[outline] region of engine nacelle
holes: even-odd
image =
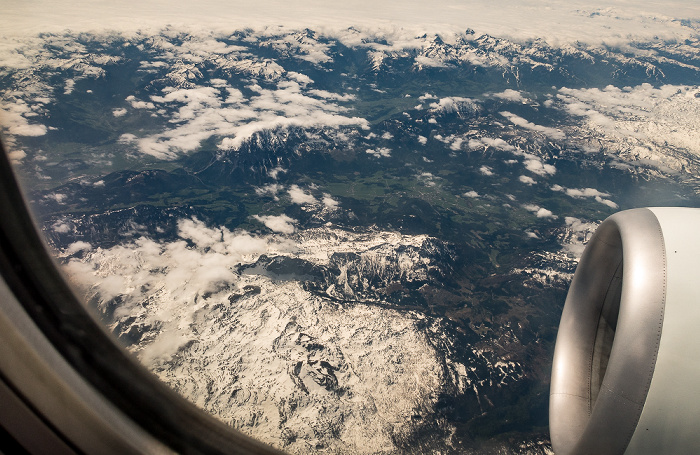
[[[553,448],[557,454],[635,454],[696,453],[700,448],[700,283],[700,209],[674,208],[651,208],[623,211],[611,216],[599,226],[586,248],[578,266],[565,303],[555,349],[550,392],[550,431]]]

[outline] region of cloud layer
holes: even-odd
[[[104,0],[73,2],[57,8],[48,0],[30,3],[13,0],[5,5],[0,23],[4,34],[22,35],[61,31],[68,29],[78,32],[101,30],[136,30],[159,29],[167,25],[177,28],[214,30],[285,25],[289,27],[342,30],[350,26],[391,29],[409,39],[423,32],[460,32],[469,26],[478,32],[524,40],[543,38],[555,43],[575,41],[612,44],[656,37],[681,40],[694,33],[693,29],[678,19],[697,19],[700,15],[692,2],[673,0],[661,3],[649,0],[636,2],[572,1],[559,0],[548,2],[545,7],[537,0],[504,0],[464,4],[457,0],[440,0],[433,2],[409,2],[393,0],[370,4],[363,0],[355,0],[341,3],[312,0],[291,3],[280,0],[269,0],[239,4],[234,8],[220,0],[206,0],[194,3],[181,2],[175,5],[165,0],[111,2]]]

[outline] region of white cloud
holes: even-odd
[[[65,249],[64,253],[68,255],[74,254],[80,251],[89,251],[93,248],[91,244],[83,241],[79,241],[71,244]]]
[[[268,194],[272,195],[275,200],[278,200],[277,194],[283,189],[283,185],[275,183],[269,184],[262,187],[259,187],[255,189],[256,194],[262,196]]]
[[[450,145],[450,149],[456,151],[460,150],[461,148],[462,142],[463,144],[464,139],[459,137],[456,137]]]
[[[57,193],[51,193],[43,197],[47,198],[45,199],[49,199],[54,201],[60,204],[64,204],[67,198],[67,194]]]
[[[65,222],[60,221],[56,221],[52,226],[52,230],[57,233],[68,233],[73,231],[73,227],[69,224]]]
[[[468,145],[471,150],[482,148],[493,148],[497,150],[508,151],[514,151],[516,148],[500,138],[495,138],[483,137],[478,139],[473,138],[469,140]]]
[[[75,80],[71,79],[66,79],[65,82],[64,91],[64,95],[68,95],[72,93],[74,89],[75,84]]]
[[[182,240],[163,243],[142,237],[131,243],[121,244],[108,249],[91,249],[89,244],[82,242],[73,243],[64,253],[69,254],[79,251],[85,251],[84,259],[70,259],[64,269],[71,278],[99,301],[98,305],[105,305],[114,297],[121,296],[121,304],[114,313],[114,318],[127,317],[142,318],[144,323],[162,325],[164,335],[153,347],[139,352],[139,357],[149,364],[159,358],[168,357],[192,337],[186,328],[192,324],[194,315],[201,308],[203,294],[211,293],[226,297],[239,279],[232,269],[236,264],[246,260],[253,260],[262,253],[276,249],[285,248],[284,243],[268,238],[252,236],[245,232],[232,232],[224,228],[211,228],[196,219],[178,221],[178,234]],[[142,303],[149,299],[163,299],[164,306],[157,309]]]
[[[513,102],[525,102],[527,99],[522,96],[522,92],[511,89],[506,89],[505,91],[493,94],[494,97],[505,100]]]
[[[326,208],[332,209],[336,209],[339,205],[339,202],[331,197],[329,194],[324,194],[322,201]]]
[[[472,190],[463,194],[464,197],[473,198],[479,198],[480,196],[476,191]]]
[[[21,150],[15,150],[8,153],[8,156],[11,162],[12,163],[16,165],[21,163],[22,160],[27,156],[25,151]]]
[[[519,177],[519,181],[523,183],[528,185],[532,185],[536,183],[536,182],[532,177],[524,175],[522,175]]]
[[[617,209],[619,208],[618,204],[608,199],[605,199],[598,196],[596,196],[595,199],[596,201],[605,205],[613,209]]]
[[[567,195],[574,198],[594,198],[596,201],[614,209],[618,209],[618,205],[614,202],[606,198],[610,196],[610,194],[591,188],[575,189],[577,188],[566,188],[559,185],[554,185],[550,188],[554,191],[563,192]]]
[[[522,207],[535,214],[539,218],[543,218],[554,219],[559,218],[551,212],[551,211],[533,204],[527,204]]]
[[[24,136],[40,136],[45,135],[48,130],[46,126],[35,123],[29,123],[28,118],[36,116],[35,108],[22,100],[18,100],[14,103],[3,102],[0,106],[0,124],[6,131],[9,135]]]
[[[578,233],[587,232],[591,233],[595,231],[598,225],[594,223],[585,222],[578,218],[574,217],[565,217],[565,221],[566,225],[570,227],[573,231]]]
[[[420,135],[419,135],[417,139],[418,139],[419,143],[421,143],[423,145],[427,144],[427,137]]]
[[[535,157],[524,160],[524,165],[526,169],[536,174],[541,176],[554,175],[556,172],[556,168],[552,165],[543,163],[539,158]]]
[[[503,111],[499,113],[505,117],[514,124],[529,130],[540,132],[553,139],[565,139],[566,137],[565,133],[558,129],[535,124],[517,115],[507,111]]]
[[[418,180],[422,181],[423,184],[429,187],[432,187],[436,185],[435,178],[436,178],[432,173],[428,172],[423,172],[417,176]]]
[[[136,97],[132,95],[129,95],[125,100],[129,102],[131,106],[135,109],[155,109],[155,107],[154,103],[150,102],[148,102],[136,99]]]
[[[368,149],[367,148],[366,153],[371,155],[377,158],[381,158],[383,157],[387,158],[391,156],[391,149],[385,147],[381,147],[376,149]]]
[[[320,98],[337,101],[348,101],[355,100],[356,96],[353,94],[343,94],[343,95],[323,90],[313,89],[308,91],[309,94]]]
[[[275,216],[271,215],[267,216],[260,216],[256,215],[252,217],[264,224],[266,227],[275,232],[286,234],[291,234],[295,232],[295,226],[296,220],[283,214],[284,215]]]
[[[288,171],[278,166],[268,171],[268,175],[273,179],[277,179],[280,173],[285,173]]]
[[[306,204],[315,204],[317,201],[312,195],[306,192],[297,185],[291,185],[288,191],[288,193],[293,203],[301,205]]]
[[[124,108],[113,109],[112,113],[114,117],[119,117],[124,116],[127,112],[128,111]]]
[[[494,174],[493,170],[491,167],[484,165],[482,165],[479,170],[481,174],[485,175],[486,176],[493,176]]]
[[[442,68],[452,66],[437,58],[433,58],[423,55],[419,55],[415,57],[415,62],[416,66],[420,68],[427,67]]]
[[[390,140],[394,138],[393,134],[392,134],[389,132],[384,132],[381,137],[386,140]]]
[[[301,84],[307,85],[313,83],[313,80],[308,76],[304,74],[296,72],[291,71],[286,74],[290,77]]]

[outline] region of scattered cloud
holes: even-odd
[[[83,241],[79,241],[71,244],[65,249],[64,254],[71,255],[81,251],[89,251],[93,249],[91,244]]]
[[[454,151],[456,151],[460,150],[464,139],[460,137],[456,137],[450,145],[450,149]]]
[[[619,208],[616,203],[606,198],[610,196],[610,194],[591,188],[575,189],[577,188],[566,188],[557,184],[551,187],[552,191],[562,192],[571,197],[580,199],[581,198],[594,198],[598,202],[603,204],[611,208],[615,209]]]
[[[69,224],[65,222],[61,221],[56,221],[52,226],[52,230],[57,233],[62,234],[68,233],[73,231],[73,227]]]
[[[274,232],[285,234],[291,234],[295,232],[295,225],[297,221],[290,217],[284,214],[276,216],[271,215],[265,216],[254,215],[253,218],[263,223],[266,227]]]
[[[188,88],[165,87],[160,95],[151,96],[148,101],[138,100],[133,94],[126,99],[134,108],[151,110],[153,116],[164,112],[169,124],[174,126],[159,133],[138,137],[134,135],[122,135],[122,142],[134,144],[140,152],[162,159],[171,160],[198,148],[203,141],[212,138],[221,138],[218,147],[222,150],[236,150],[256,133],[267,130],[285,129],[290,127],[313,128],[337,128],[348,126],[367,128],[367,120],[344,115],[350,109],[338,105],[335,101],[352,99],[353,95],[340,95],[318,90],[307,90],[297,80],[298,78],[278,81],[276,88],[264,88],[256,84],[251,84],[246,88],[253,94],[247,97],[238,89],[220,84],[195,86]]]
[[[253,260],[264,252],[288,249],[287,241],[280,241],[272,237],[256,237],[242,231],[232,232],[225,228],[209,228],[197,219],[178,220],[178,233],[180,240],[162,243],[145,237],[106,249],[92,249],[89,244],[82,242],[73,243],[65,253],[84,251],[83,257],[70,259],[64,268],[68,276],[101,306],[106,305],[115,297],[120,296],[120,304],[114,314],[114,318],[127,317],[142,318],[144,324],[163,325],[163,338],[139,353],[139,357],[149,364],[157,359],[171,356],[185,343],[190,340],[192,335],[185,327],[189,327],[206,294],[220,295],[225,299],[237,286],[238,276],[232,269],[237,263]],[[153,299],[161,299],[166,304],[156,310],[143,302]]]
[[[513,151],[517,149],[500,138],[495,138],[483,137],[481,138],[473,138],[469,140],[468,144],[469,148],[473,150],[481,148],[492,148],[497,150],[508,151]]]
[[[288,171],[279,166],[278,166],[274,168],[273,168],[268,171],[268,176],[276,180],[278,177],[280,173],[285,173]]]
[[[41,136],[46,134],[48,130],[46,126],[41,124],[29,122],[29,118],[37,116],[37,111],[41,109],[41,105],[30,105],[22,100],[17,100],[13,103],[3,102],[0,106],[0,124],[5,131],[10,135],[23,136]]]
[[[297,185],[291,185],[288,191],[288,193],[293,203],[301,205],[308,204],[313,204],[317,203],[317,201],[312,194],[306,192]]]
[[[272,183],[255,189],[256,195],[263,196],[267,194],[272,195],[275,200],[279,199],[277,195],[283,189],[283,185],[275,183]]]
[[[21,163],[23,159],[28,155],[25,154],[27,153],[22,150],[14,150],[10,152],[8,152],[8,156],[12,164],[13,164],[17,165]]]
[[[432,187],[436,185],[435,179],[437,178],[431,173],[429,172],[423,172],[417,176],[418,180],[419,180],[425,185],[429,187]]]
[[[67,200],[67,195],[62,193],[51,193],[47,195],[46,194],[45,199],[52,200],[60,204],[65,204],[66,198]]]
[[[328,194],[324,194],[322,201],[325,207],[330,209],[334,209],[338,208],[339,204],[339,202],[331,197],[332,196]]]
[[[558,129],[535,124],[517,115],[507,111],[503,111],[499,113],[517,126],[530,130],[540,132],[553,139],[561,140],[566,138],[565,133]]]
[[[511,89],[507,89],[502,92],[492,94],[494,97],[508,101],[515,102],[522,102],[522,103],[526,102],[526,98],[522,97],[522,92]]]
[[[382,148],[372,149],[368,149],[367,148],[366,153],[373,156],[377,158],[381,158],[383,157],[387,158],[391,156],[391,149],[384,147],[380,147]]]
[[[491,167],[484,165],[482,165],[479,170],[481,174],[485,175],[486,176],[493,176],[494,174],[493,170]]]
[[[133,109],[155,109],[155,104],[151,102],[142,101],[137,99],[136,98],[135,96],[131,95],[124,99],[129,102]]]
[[[524,165],[527,170],[541,176],[554,175],[556,172],[556,168],[552,165],[544,163],[538,157],[529,158],[524,161]]]
[[[423,55],[419,55],[415,57],[415,65],[419,68],[431,67],[434,68],[443,68],[453,66],[437,58],[433,58]]]
[[[533,204],[527,204],[522,207],[535,214],[537,218],[557,219],[558,217],[551,212],[551,211]]]
[[[64,95],[68,95],[72,93],[74,89],[75,84],[75,80],[73,79],[66,79],[65,82],[64,91]]]
[[[528,185],[532,185],[536,183],[536,182],[532,177],[524,175],[522,175],[519,177],[519,181],[523,183]]]

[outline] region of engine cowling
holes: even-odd
[[[700,209],[676,208],[651,208],[623,211],[611,216],[600,225],[586,247],[578,266],[567,296],[556,342],[550,390],[550,432],[553,448],[558,455],[575,454],[631,454],[696,453],[700,447],[700,305]]]

